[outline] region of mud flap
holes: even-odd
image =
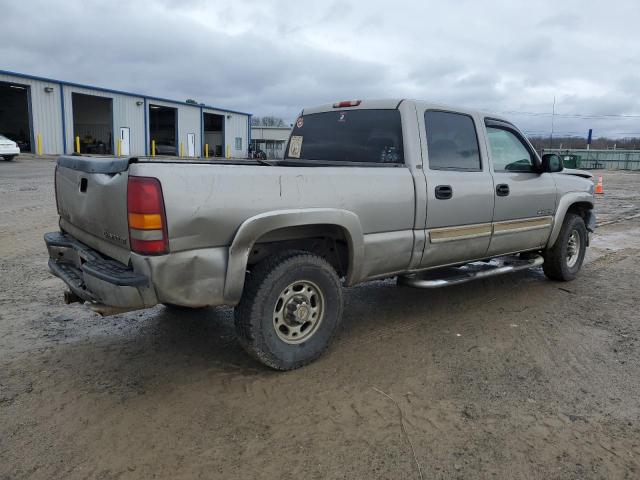
[[[587,210],[585,213],[585,224],[586,228],[589,233],[594,233],[596,226],[596,218],[595,213],[591,210]],[[589,246],[590,242],[590,238],[589,234],[586,235],[587,239],[587,246]]]

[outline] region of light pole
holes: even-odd
[[[551,122],[551,126],[550,143],[549,148],[554,148],[552,147],[554,128],[555,106],[556,100],[556,98],[554,95],[553,99],[552,116]]]

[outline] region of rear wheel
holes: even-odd
[[[583,218],[578,215],[569,212],[566,216],[557,240],[553,246],[543,252],[544,258],[543,270],[546,276],[551,279],[561,281],[569,281],[574,279],[579,271],[583,262],[586,251],[587,239],[587,232]]]
[[[248,275],[242,298],[235,310],[235,325],[239,341],[248,353],[267,366],[279,370],[291,370],[302,366],[318,358],[326,349],[337,332],[343,309],[342,291],[339,278],[332,266],[323,257],[300,251],[288,251],[268,258],[257,264]]]
[[[12,161],[15,157],[15,155],[6,155],[8,156],[3,156],[3,159],[6,161]]]

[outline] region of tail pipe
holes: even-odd
[[[85,300],[80,297],[71,291],[69,290],[68,290],[64,292],[64,300],[65,304],[80,303],[84,303]]]

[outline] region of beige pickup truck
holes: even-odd
[[[522,133],[512,123],[492,115],[415,100],[350,101],[304,109],[295,123],[283,160],[271,162],[247,160],[211,161],[194,159],[59,157],[55,177],[60,230],[46,235],[50,270],[67,284],[66,301],[83,302],[100,313],[109,314],[161,305],[195,307],[234,305],[237,336],[248,352],[269,367],[284,370],[299,367],[319,357],[338,330],[343,309],[342,288],[374,279],[397,277],[401,284],[422,288],[433,288],[540,266],[552,280],[572,280],[579,271],[594,223],[593,183],[588,173],[564,170],[558,155],[539,157]]]

